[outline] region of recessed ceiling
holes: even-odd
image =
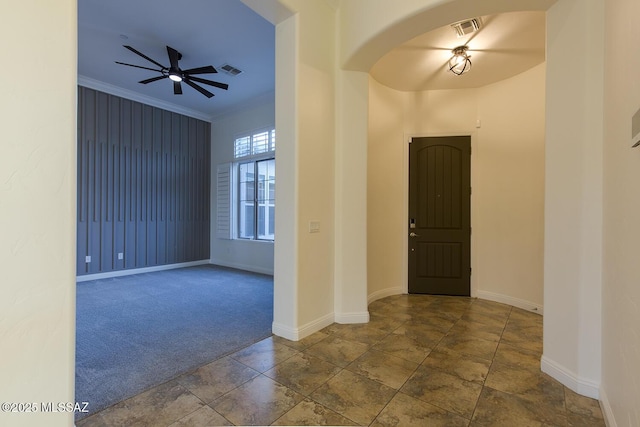
[[[275,27],[238,0],[191,0],[179,2],[164,0],[78,0],[78,73],[80,81],[94,81],[106,84],[212,117],[245,106],[257,97],[273,97],[275,82]],[[228,91],[205,85],[201,85],[216,95],[209,99],[187,85],[182,85],[183,95],[174,95],[172,81],[166,79],[143,85],[138,81],[157,76],[155,72],[116,64],[117,61],[153,68],[158,67],[126,49],[122,45],[129,45],[160,63],[169,65],[166,46],[170,46],[181,53],[180,67],[184,69],[212,65],[217,68],[228,64],[243,71],[235,77],[222,72],[200,76],[207,79],[229,84]]]
[[[480,17],[483,25],[478,31],[459,38],[455,30],[449,25],[429,32],[415,38],[395,48],[379,60],[371,69],[371,76],[383,85],[402,91],[417,91],[447,89],[478,88],[514,76],[544,62],[545,58],[545,12],[512,12],[502,14]],[[473,67],[469,72],[459,76],[447,71],[447,64],[452,55],[452,49],[462,45],[468,45]]]

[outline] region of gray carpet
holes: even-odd
[[[174,270],[77,283],[76,348],[76,402],[88,401],[91,414],[122,400],[271,335],[273,315],[273,277],[207,265]]]

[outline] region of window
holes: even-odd
[[[254,134],[250,136],[243,136],[236,139],[234,146],[234,157],[237,159],[250,156],[258,155],[266,153],[273,153],[275,150],[275,129]]]
[[[273,240],[275,227],[275,159],[268,159],[243,163],[238,164],[239,179],[238,198],[239,205],[238,212],[238,237],[246,239]]]
[[[275,160],[274,156],[275,144],[275,130],[254,133],[253,135],[240,137],[235,140],[234,151],[237,162],[234,166],[237,178],[235,192],[236,207],[235,211],[236,237],[241,239],[264,240],[274,240],[275,232]]]

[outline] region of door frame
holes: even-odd
[[[478,153],[478,136],[476,131],[466,131],[456,132],[444,132],[432,133],[428,132],[416,133],[404,133],[403,138],[403,165],[402,169],[403,177],[403,220],[399,229],[403,237],[402,239],[405,250],[403,251],[402,284],[402,292],[408,294],[409,260],[408,220],[409,214],[409,147],[412,138],[431,137],[469,136],[471,140],[471,185],[473,189],[470,202],[471,206],[471,225],[472,229],[476,228],[477,231],[471,234],[471,258],[470,260],[472,271],[470,283],[470,297],[477,297],[479,269],[477,263],[476,249],[477,233],[479,231],[475,226],[475,220],[479,203],[473,203],[478,200],[479,190],[476,185],[478,169],[474,162],[474,158]]]

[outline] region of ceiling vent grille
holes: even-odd
[[[482,27],[482,23],[481,18],[474,18],[472,19],[458,22],[451,25],[451,26],[455,31],[458,37],[462,37],[466,35],[470,34],[478,30]]]
[[[231,76],[236,76],[242,73],[243,73],[243,71],[229,64],[225,64],[219,67],[219,69],[225,73]]]

